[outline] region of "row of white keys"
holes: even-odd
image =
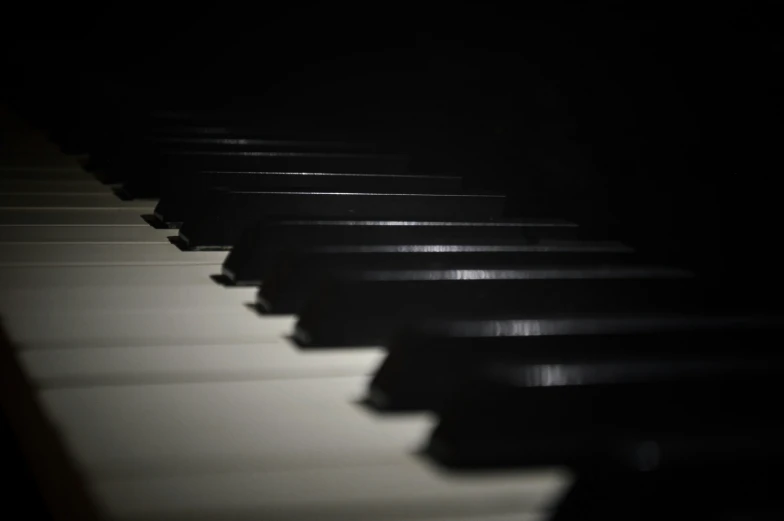
[[[560,470],[475,476],[445,475],[428,466],[414,454],[433,424],[428,416],[385,417],[374,415],[357,405],[370,375],[382,358],[379,348],[302,352],[282,336],[291,328],[292,317],[262,318],[242,304],[253,300],[253,289],[221,287],[208,278],[217,273],[225,253],[183,253],[170,244],[127,244],[77,240],[73,244],[9,241],[4,249],[18,252],[0,257],[0,280],[13,281],[0,306],[23,369],[38,390],[38,398],[88,482],[94,499],[110,519],[355,519],[422,520],[453,519],[480,520],[537,519],[569,478]]]

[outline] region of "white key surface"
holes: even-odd
[[[8,290],[26,288],[32,289],[47,288],[83,288],[92,287],[117,289],[142,285],[159,287],[200,286],[213,286],[217,283],[210,277],[220,275],[221,267],[220,262],[215,264],[193,265],[90,266],[42,266],[32,267],[28,266],[6,267],[0,268],[0,287]]]
[[[357,509],[368,514],[390,508],[408,516],[405,505],[424,518],[464,509],[500,513],[539,510],[548,506],[568,478],[561,470],[474,476],[447,476],[427,466],[415,454],[432,427],[433,420],[425,414],[382,416],[369,414],[355,403],[367,381],[361,377],[112,387],[43,390],[39,395],[40,402],[59,430],[69,450],[77,458],[98,499],[117,519],[152,518],[199,513],[209,515],[256,514],[267,520],[296,514],[312,520],[318,515],[346,516]]]
[[[126,521],[176,519],[192,519],[200,521],[222,521],[226,519],[262,519],[266,521],[359,521],[372,520],[395,521],[409,520],[418,521],[535,521],[547,519],[547,511],[564,491],[571,477],[562,468],[523,472],[454,476],[441,473],[410,457],[402,456],[384,465],[302,469],[272,472],[257,471],[171,476],[155,476],[150,478],[101,481],[92,486],[92,491],[113,519]]]
[[[22,313],[39,314],[45,311],[49,313],[58,313],[58,304],[66,312],[100,312],[108,310],[118,313],[129,311],[156,311],[164,313],[170,310],[192,310],[204,312],[211,310],[242,311],[241,307],[254,301],[257,290],[253,287],[225,287],[217,284],[175,287],[157,287],[147,284],[119,289],[110,286],[105,288],[89,287],[73,288],[29,288],[4,290],[0,296],[0,314],[18,314]]]
[[[0,226],[82,226],[148,226],[141,215],[148,212],[141,212],[137,209],[114,208],[110,209],[75,209],[71,210],[57,209],[36,210],[12,208],[0,208]]]
[[[381,363],[385,354],[380,347],[352,348],[336,348],[303,351],[281,335],[280,338],[245,344],[198,345],[135,345],[120,347],[82,347],[78,345],[54,349],[21,349],[17,355],[29,378],[39,387],[63,387],[103,385],[252,380],[330,376],[362,376],[372,374]]]
[[[111,193],[73,194],[0,194],[0,208],[43,209],[116,209],[136,210],[141,213],[151,213],[154,209],[156,203],[149,200],[137,200],[123,201]]]
[[[82,265],[158,265],[221,264],[229,253],[224,251],[216,252],[183,252],[170,244],[95,244],[23,243],[0,249],[0,266],[38,266],[42,265],[57,266]]]
[[[89,312],[69,311],[64,303],[61,311],[33,314],[24,312],[16,313],[4,313],[5,327],[16,348],[21,349],[49,349],[79,347],[118,347],[139,346],[249,344],[278,339],[282,336],[291,334],[295,318],[290,316],[261,319],[256,312],[241,306],[223,309],[194,310],[196,309],[157,311],[113,311]]]
[[[0,243],[146,243],[170,244],[169,237],[177,236],[177,230],[165,229],[155,229],[142,222],[137,226],[0,226]]]

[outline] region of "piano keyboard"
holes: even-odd
[[[183,140],[171,163],[150,144],[133,168],[150,167],[133,182],[111,189],[36,136],[33,158],[0,159],[0,312],[2,319],[3,403],[49,509],[56,518],[131,521],[256,519],[273,520],[494,521],[562,519],[593,479],[637,482],[649,470],[668,472],[703,458],[716,464],[716,453],[744,463],[781,455],[761,397],[775,385],[767,376],[778,361],[757,349],[766,334],[781,336],[782,315],[733,302],[735,286],[713,286],[687,269],[651,264],[622,243],[586,239],[574,222],[505,216],[505,195],[461,190],[459,179],[447,176],[418,181],[394,175],[407,158],[353,152],[319,143],[315,154],[288,142],[260,141]],[[338,185],[303,186],[301,177],[288,182],[285,171],[249,182],[236,168],[319,168],[320,161]],[[132,175],[120,159],[134,152],[117,145],[92,163],[103,180]],[[350,193],[351,176],[391,159],[377,191],[370,177]],[[156,177],[166,178],[163,200],[187,184],[174,205],[158,205]],[[703,349],[723,341],[748,352]],[[181,209],[182,224],[160,208]],[[201,175],[196,158],[204,156],[209,176]],[[705,433],[702,417],[718,431]],[[225,158],[230,177],[219,176]],[[715,399],[729,387],[733,398]]]
[[[61,167],[27,165],[0,169],[0,316],[13,349],[13,358],[46,425],[34,425],[40,431],[54,430],[57,445],[80,479],[42,485],[55,515],[71,520],[91,513],[100,519],[123,520],[194,519],[432,520],[501,521],[542,519],[570,481],[569,473],[561,468],[451,476],[428,463],[417,454],[434,422],[427,413],[385,417],[366,411],[359,402],[383,356],[380,346],[303,353],[288,338],[295,320],[289,316],[261,316],[247,306],[255,301],[255,287],[223,287],[209,277],[219,274],[227,252],[183,252],[167,240],[178,231],[152,229],[141,216],[152,212],[155,200],[121,201],[64,156]],[[75,490],[81,483],[86,501]],[[66,489],[65,498],[51,487]]]

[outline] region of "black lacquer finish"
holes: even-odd
[[[511,251],[477,251],[409,252],[399,251],[392,253],[356,250],[352,252],[327,251],[323,249],[292,251],[282,255],[262,281],[258,302],[266,313],[297,314],[312,292],[316,291],[326,277],[350,279],[363,279],[363,272],[385,270],[456,270],[460,271],[509,269],[530,270],[531,277],[554,278],[571,276],[588,278],[633,277],[646,273],[654,274],[649,268],[633,261],[633,255],[626,253],[595,252],[579,253],[528,251],[522,247]]]
[[[390,219],[435,220],[476,220],[501,218],[505,199],[502,195],[490,194],[391,193],[329,192],[246,192],[214,190],[210,203],[206,205],[204,214],[185,223],[181,229],[180,236],[191,249],[216,248],[229,248],[239,240],[245,228],[259,220],[288,218],[311,219],[349,219],[364,218],[369,220]]]
[[[518,385],[539,386],[583,386],[603,384],[628,384],[690,375],[708,378],[726,372],[742,361],[741,354],[748,352],[765,352],[765,335],[779,335],[784,327],[784,322],[776,319],[761,320],[742,315],[720,315],[718,320],[708,321],[709,316],[685,315],[683,321],[705,325],[702,331],[667,330],[669,316],[639,316],[635,318],[642,323],[637,331],[615,333],[636,317],[623,316],[596,318],[598,329],[588,334],[563,334],[557,329],[548,330],[553,334],[537,334],[543,330],[533,327],[511,330],[499,329],[499,335],[482,334],[477,331],[465,331],[454,322],[444,321],[440,324],[421,325],[398,333],[387,345],[388,355],[372,380],[368,394],[368,402],[379,410],[438,410],[460,386],[475,381],[513,382]]]
[[[434,316],[462,317],[469,321],[460,323],[462,327],[487,327],[491,332],[500,327],[518,328],[569,327],[594,327],[596,321],[560,323],[556,318],[562,313],[618,313],[650,311],[688,311],[695,313],[712,307],[719,308],[727,302],[690,279],[687,271],[656,268],[649,273],[628,278],[581,278],[578,271],[567,278],[535,279],[531,272],[522,270],[492,271],[488,270],[389,272],[379,272],[363,280],[333,280],[321,287],[302,309],[295,331],[295,338],[304,347],[382,345],[398,327]],[[504,322],[492,321],[473,323],[469,319],[476,316],[494,318],[510,315],[521,320]]]
[[[654,361],[647,372],[620,364],[615,369],[619,373],[636,371],[644,377],[630,383],[609,377],[603,384],[602,372],[589,365],[576,368],[562,367],[565,372],[573,369],[576,384],[558,385],[559,365],[546,364],[528,366],[526,374],[538,373],[536,378],[473,381],[462,386],[439,409],[440,419],[425,452],[440,464],[456,468],[472,468],[559,465],[641,471],[690,467],[697,465],[782,462],[780,418],[772,413],[781,384],[773,375],[783,360],[778,354],[747,354],[728,356],[714,356],[707,359],[670,361],[670,370],[652,370],[663,361]],[[752,333],[748,340],[760,342],[761,338]],[[580,376],[589,384],[580,385]]]
[[[155,216],[169,227],[178,227],[190,216],[197,216],[204,211],[209,201],[208,189],[220,187],[240,191],[361,191],[375,193],[458,193],[461,186],[461,178],[452,176],[330,173],[234,171],[236,172],[199,172],[186,175],[178,175],[171,173],[161,178],[161,199],[155,209]]]
[[[352,251],[387,255],[415,253],[426,254],[482,252],[506,253],[555,252],[593,252],[616,253],[627,252],[631,249],[616,242],[579,242],[563,239],[576,235],[577,227],[565,220],[534,220],[461,221],[266,221],[245,230],[224,263],[223,272],[234,283],[246,285],[258,284],[283,250],[301,250],[320,246],[324,253]]]
[[[288,271],[285,266],[277,275],[263,281],[257,297],[257,306],[266,313],[285,314],[296,314],[300,312],[310,296],[321,291],[324,284],[330,281],[344,281],[348,283],[356,283],[360,281],[378,282],[379,280],[408,282],[415,281],[463,280],[470,281],[482,280],[559,279],[614,279],[669,278],[687,276],[686,272],[676,269],[645,265],[631,265],[606,263],[593,264],[589,256],[567,256],[556,254],[545,254],[527,262],[523,260],[518,264],[500,264],[489,257],[484,263],[457,259],[445,266],[423,269],[414,266],[417,260],[410,255],[406,256],[409,266],[382,266],[378,269],[356,265],[353,269],[313,270]],[[558,265],[559,257],[566,258],[566,262]]]

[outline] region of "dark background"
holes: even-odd
[[[6,52],[4,91],[19,106],[49,126],[56,119],[112,131],[142,108],[165,107],[236,110],[246,119],[288,132],[311,130],[390,142],[418,153],[416,169],[462,173],[480,185],[509,192],[518,214],[573,218],[586,226],[591,234],[623,239],[659,257],[678,260],[715,274],[772,277],[778,269],[779,192],[776,188],[780,167],[781,84],[778,80],[783,45],[775,2],[747,2],[706,6],[684,2],[597,2],[495,3],[433,4],[425,2],[329,3],[256,3],[242,7],[219,3],[177,11],[126,4],[92,9],[69,6],[56,12],[37,6],[15,8],[5,20]]]

